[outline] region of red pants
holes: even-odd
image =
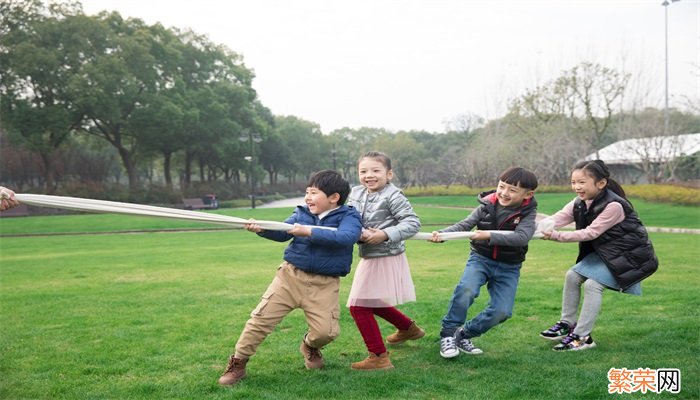
[[[361,334],[369,352],[379,355],[387,351],[378,325],[374,315],[376,315],[386,320],[400,330],[405,330],[409,328],[413,321],[394,307],[372,308],[355,306],[351,306],[349,309]]]

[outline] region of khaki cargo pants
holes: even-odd
[[[334,340],[340,333],[339,319],[340,315],[339,302],[339,277],[330,276],[308,273],[284,261],[278,268],[275,278],[262,296],[261,301],[251,313],[251,318],[247,321],[246,325],[237,342],[235,356],[239,358],[248,358],[255,354],[257,348],[284,317],[296,308],[303,309],[309,329],[306,338],[306,342],[310,347],[320,348]]]

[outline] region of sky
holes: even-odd
[[[546,84],[581,62],[593,62],[631,75],[628,107],[664,107],[666,88],[666,43],[668,47],[668,82],[669,106],[685,109],[690,100],[700,104],[700,0],[675,0],[664,8],[659,0],[81,0],[85,13],[92,15],[104,10],[117,11],[124,17],[139,18],[150,24],[158,22],[167,27],[188,28],[242,55],[245,65],[256,73],[253,85],[262,103],[276,115],[293,115],[319,124],[324,134],[340,128],[376,127],[392,131],[413,130],[444,132],[448,123],[469,114],[492,120],[503,116],[509,102],[533,88]],[[668,26],[668,42],[664,37]]]

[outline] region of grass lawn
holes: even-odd
[[[474,341],[486,353],[444,361],[438,354],[438,330],[452,291],[460,275],[468,253],[466,240],[437,244],[412,240],[406,245],[419,301],[399,307],[429,332],[425,338],[390,349],[395,371],[350,371],[349,364],[366,356],[365,346],[345,306],[352,276],[343,278],[341,285],[341,336],[323,351],[328,367],[321,371],[306,371],[297,349],[305,328],[303,314],[298,310],[289,315],[261,346],[248,365],[248,377],[235,388],[220,388],[216,382],[250,313],[273,276],[286,244],[271,242],[241,230],[162,232],[107,235],[8,236],[28,232],[99,232],[125,229],[194,228],[206,225],[147,218],[101,215],[77,215],[73,216],[0,219],[0,399],[161,399],[165,398],[252,399],[322,399],[563,398],[607,398],[607,371],[611,368],[679,368],[682,374],[681,394],[626,394],[621,398],[700,398],[699,315],[698,235],[651,233],[661,264],[659,271],[644,283],[644,296],[638,297],[607,291],[594,333],[597,349],[563,354],[550,351],[554,343],[539,338],[537,333],[558,320],[563,276],[576,256],[576,244],[534,241],[523,268],[513,318]],[[456,222],[462,214],[415,204],[426,225]],[[236,216],[280,220],[289,214],[290,209],[221,210]],[[480,310],[489,298],[485,291],[473,306],[470,315]],[[380,321],[384,336],[392,332],[390,325]]]

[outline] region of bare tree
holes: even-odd
[[[587,137],[591,147],[597,152],[603,145],[605,137],[608,133],[618,106],[622,99],[630,75],[596,64],[585,62],[567,71],[554,82],[553,92],[559,96],[565,105],[565,110],[569,118],[577,127],[579,132]]]

